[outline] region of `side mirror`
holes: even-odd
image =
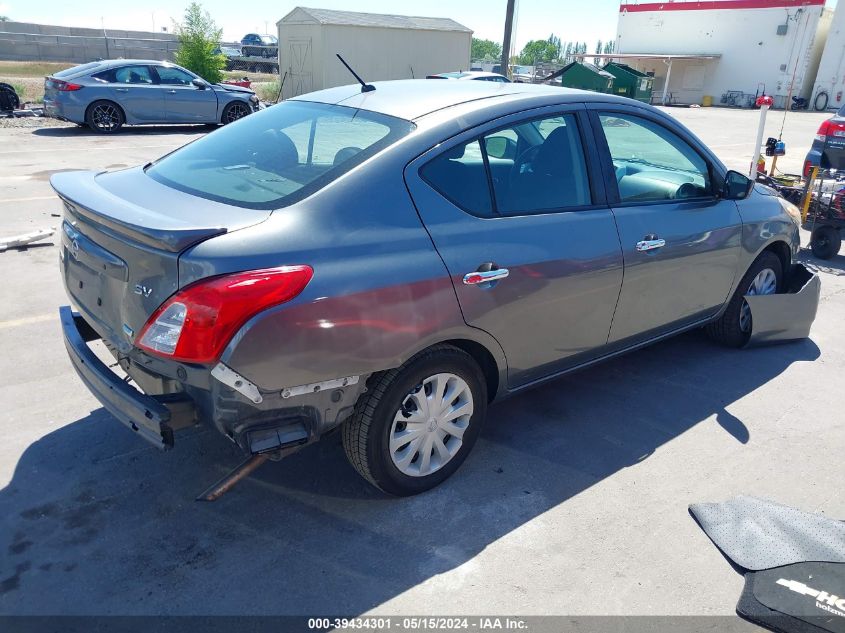
[[[516,150],[516,143],[511,139],[504,136],[493,136],[485,139],[485,146],[488,156],[499,159],[508,159],[515,158]]]
[[[731,170],[726,173],[724,181],[724,185],[722,193],[724,198],[728,200],[741,200],[747,198],[750,194],[754,185],[754,181],[742,174],[735,171]]]
[[[196,78],[192,80],[192,84],[196,87],[201,90],[205,90],[207,87],[207,85],[205,81],[201,79],[197,78]]]

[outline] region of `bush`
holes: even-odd
[[[254,84],[253,88],[261,101],[266,102],[271,102],[275,103],[279,95],[280,81],[276,81],[274,82],[267,82]]]
[[[218,48],[222,33],[208,12],[203,10],[201,4],[193,2],[185,9],[184,22],[175,24],[175,31],[179,38],[180,46],[174,57],[176,63],[195,73],[210,83],[219,83],[223,77],[221,71],[225,68],[226,62],[225,56],[214,51]]]

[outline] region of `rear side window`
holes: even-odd
[[[584,152],[576,119],[571,113],[557,116],[532,120],[492,132],[481,138],[448,150],[427,163],[421,170],[421,176],[442,195],[464,210],[481,217],[521,215],[573,210],[591,205],[592,201]]]
[[[85,64],[79,65],[53,74],[52,76],[56,78],[63,78],[77,76],[102,66],[100,62],[92,62]]]
[[[491,217],[493,213],[489,184],[480,143],[477,139],[465,145],[460,145],[441,154],[422,168],[421,176],[445,197],[461,208],[483,217]]]
[[[117,83],[134,84],[150,84],[154,83],[150,70],[148,66],[130,66],[118,68],[114,70],[114,77],[112,81]]]
[[[184,192],[233,205],[253,209],[275,209],[295,202],[326,186],[341,175],[411,132],[415,126],[408,121],[372,112],[340,106],[298,101],[286,101],[220,129],[166,156],[147,168],[146,173],[155,180]]]

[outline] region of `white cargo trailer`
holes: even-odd
[[[363,79],[369,82],[381,80],[422,78],[429,74],[469,69],[472,31],[451,19],[362,13],[297,7],[277,22],[279,43],[280,75],[287,73],[282,96],[288,98],[315,90],[353,83],[354,79],[335,56],[339,53]]]

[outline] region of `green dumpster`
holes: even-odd
[[[561,86],[605,93],[611,93],[614,80],[613,75],[592,64],[580,62],[572,62],[555,73],[552,77],[559,76],[561,80]]]
[[[614,76],[613,93],[647,103],[651,101],[654,78],[639,71],[626,64],[614,62],[610,62],[603,69]]]

